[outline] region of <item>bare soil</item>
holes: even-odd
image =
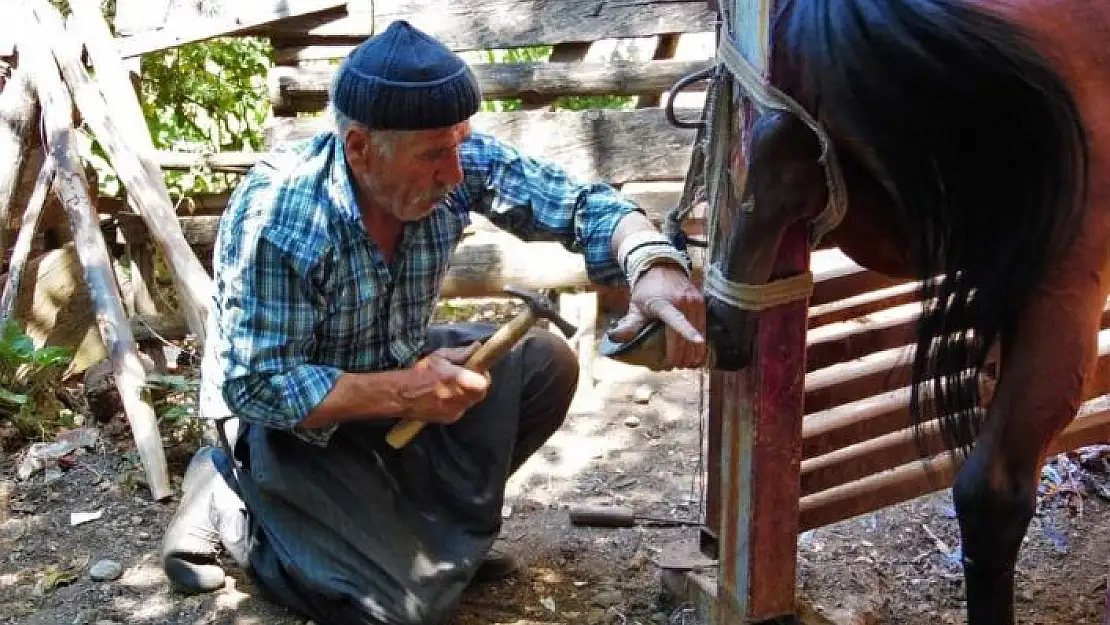
[[[645,514],[684,519],[700,518],[700,373],[692,372],[653,373],[610,364],[601,367],[593,405],[587,397],[557,435],[512,479],[503,535],[505,546],[522,560],[526,568],[510,580],[470,588],[451,625],[618,624],[698,624],[694,610],[666,595],[660,581],[660,562],[691,549],[695,529],[642,527],[615,529],[573,527],[567,519],[565,506],[576,503],[622,504]],[[0,623],[51,625],[166,624],[300,625],[304,620],[262,600],[244,577],[232,568],[224,590],[191,598],[171,592],[157,562],[161,533],[176,507],[176,501],[152,502],[136,464],[129,432],[119,419],[99,427],[100,441],[50,482],[42,472],[23,482],[14,477],[23,453],[7,455],[0,468]],[[965,623],[957,528],[947,491],[801,535],[799,545],[799,595],[806,606],[838,623],[931,624]],[[1079,625],[1101,623],[1110,550],[1105,539],[1110,522],[1100,454],[1085,467],[1058,457],[1046,470],[1040,511],[1030,527],[1018,568],[1017,604],[1020,623]],[[197,441],[166,433],[167,452],[175,478],[179,479]],[[104,558],[118,562],[123,573],[112,581],[92,581],[89,571]],[[72,527],[70,514],[99,511],[101,517]]]

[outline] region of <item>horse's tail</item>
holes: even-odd
[[[1088,145],[1079,109],[1067,84],[1028,33],[1006,19],[977,8],[968,0],[785,0],[775,26],[777,76],[784,77],[783,87],[822,119],[871,172],[891,196],[890,219],[907,242],[925,284],[922,294],[926,303],[918,327],[910,410],[916,427],[938,416],[948,448],[967,450],[980,426],[979,376],[994,341],[1006,342],[1051,260],[1073,240],[1086,199]],[[939,283],[926,278],[943,273],[947,276]]]

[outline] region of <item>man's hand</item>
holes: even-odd
[[[479,342],[468,346],[453,348],[440,348],[418,361],[407,373],[400,394],[405,404],[402,416],[408,419],[436,423],[454,423],[470,408],[486,397],[490,382],[489,376],[466,369],[461,366],[478,347]]]
[[[704,300],[701,293],[678,267],[661,264],[649,269],[641,276],[631,294],[629,310],[610,334],[614,340],[621,342],[629,341],[652,319],[658,318],[665,323],[666,349],[664,369],[701,367],[706,360],[707,348],[705,338],[706,316]]]

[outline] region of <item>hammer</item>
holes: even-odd
[[[526,334],[539,319],[549,319],[569,338],[577,333],[577,328],[559,315],[551,301],[541,294],[506,286],[503,291],[519,298],[527,304],[526,309],[498,330],[473,353],[463,366],[478,373],[485,373],[497,359],[509,352]],[[391,447],[399,449],[410,442],[426,424],[424,421],[408,420],[396,424],[386,436],[386,440]]]

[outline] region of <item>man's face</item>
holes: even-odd
[[[428,216],[445,196],[462,182],[463,177],[459,157],[459,146],[470,133],[470,122],[463,122],[457,125],[442,129],[382,133],[363,129],[350,129],[345,136],[347,157],[360,189],[375,206],[402,221],[415,221]]]

